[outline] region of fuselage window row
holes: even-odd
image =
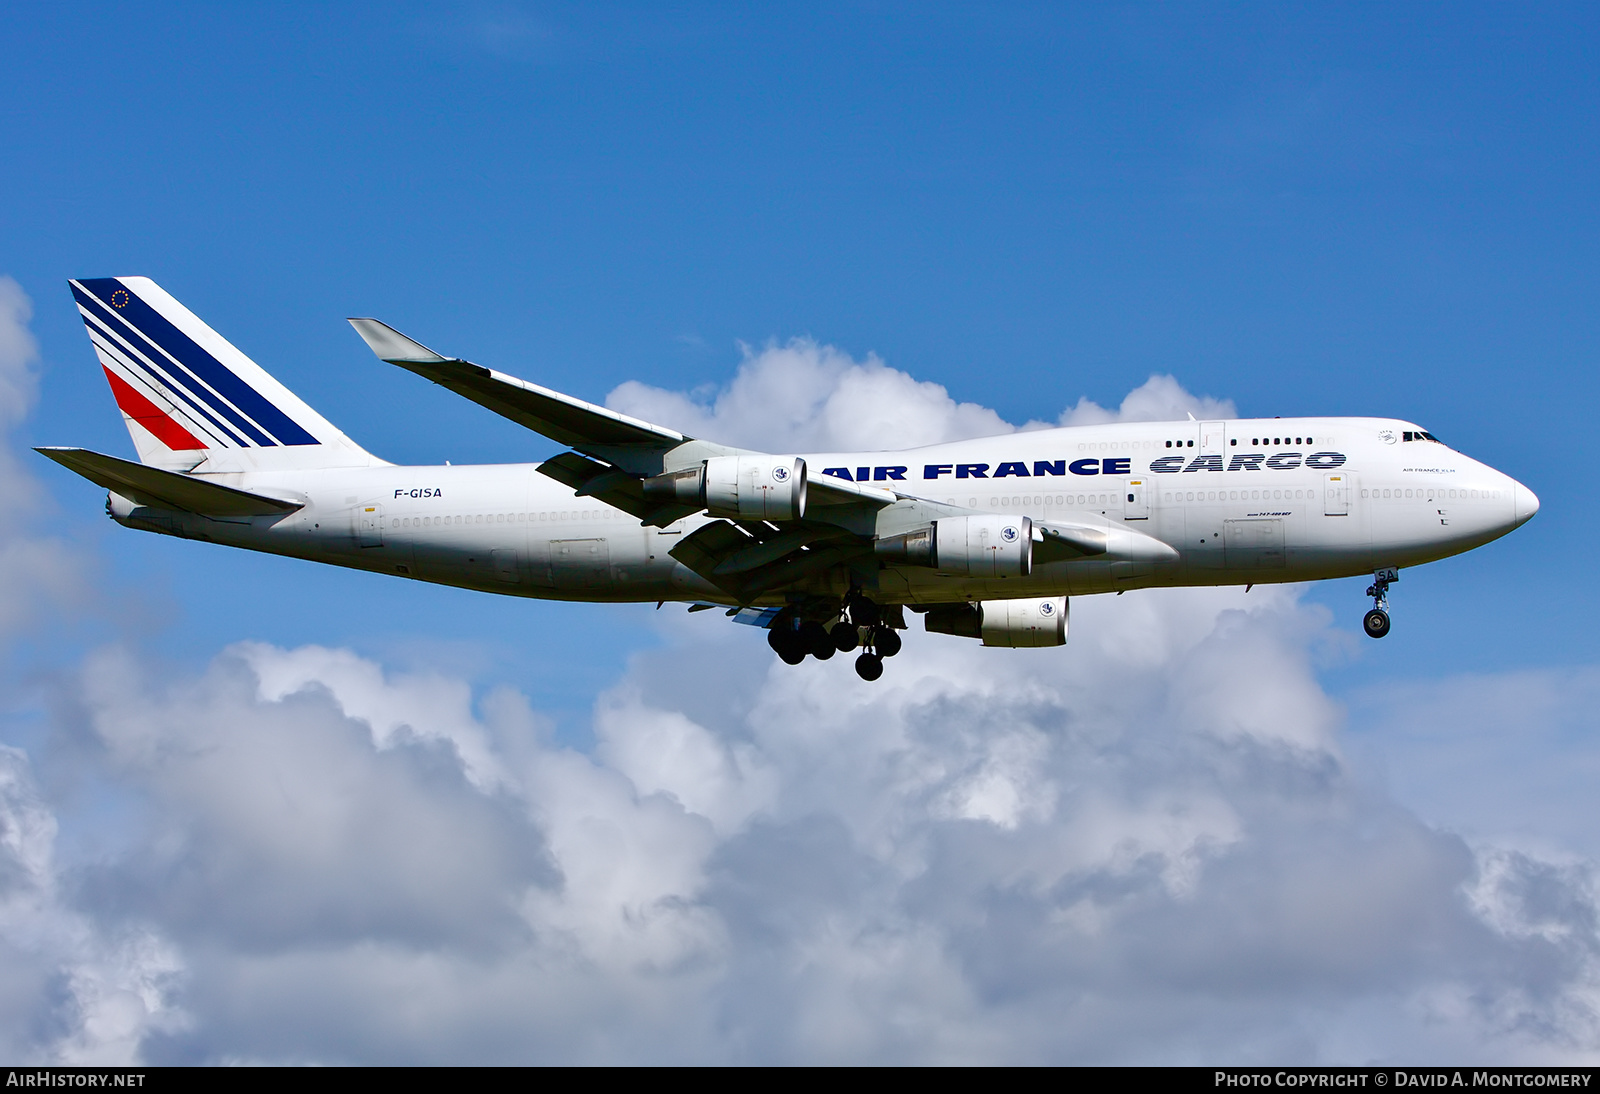
[[[609,510],[584,510],[535,513],[509,513],[447,516],[443,517],[393,518],[390,526],[396,528],[450,525],[539,521],[613,519],[614,513]]]
[[[1420,489],[1380,488],[1371,488],[1370,495],[1374,500],[1415,499],[1465,500],[1470,499],[1497,500],[1501,498],[1503,492],[1496,490],[1457,489],[1424,490]],[[1369,490],[1363,489],[1360,497],[1369,498]]]
[[[1258,490],[1242,491],[1211,491],[1167,492],[1162,496],[1165,502],[1184,501],[1239,501],[1262,500],[1304,500],[1314,496],[1311,490]]]
[[[1110,500],[1110,495],[1068,495],[1064,496],[1035,496],[1031,498],[1025,496],[991,497],[988,502],[992,506],[1038,505],[1042,506],[1079,504],[1080,505],[1107,505]],[[946,499],[950,504],[954,504],[954,499]]]

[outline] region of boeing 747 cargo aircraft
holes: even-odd
[[[735,448],[623,415],[489,368],[437,353],[373,318],[349,320],[377,357],[453,391],[569,449],[539,464],[400,467],[369,454],[147,277],[73,280],[70,286],[139,458],[136,462],[77,448],[39,448],[40,453],[108,490],[107,513],[122,526],[489,592],[547,600],[685,602],[766,629],[773,650],[788,664],[858,650],[856,673],[872,681],[900,648],[907,610],[922,615],[926,630],[1009,647],[1061,646],[1067,639],[1069,598],[1142,588],[1308,581],[1372,573],[1365,632],[1378,639],[1390,631],[1387,594],[1400,569],[1462,553],[1504,535],[1533,517],[1540,503],[1529,488],[1449,447],[1415,423],[1379,418],[1313,418],[1125,423],[1031,431],[890,452],[771,453]]]

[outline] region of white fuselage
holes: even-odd
[[[801,592],[842,596],[852,583],[869,582],[881,602],[936,603],[1004,596],[1079,595],[1140,587],[1286,582],[1347,576],[1441,559],[1494,540],[1533,516],[1538,498],[1510,477],[1430,439],[1406,440],[1422,431],[1410,422],[1367,418],[1308,418],[1118,424],[1033,431],[895,452],[803,454],[811,476],[859,479],[956,510],[1025,515],[1038,520],[1093,520],[1137,530],[1174,548],[1177,558],[1159,562],[1095,559],[1036,563],[1028,577],[974,579],[914,566],[838,568],[809,575]],[[221,520],[140,508],[114,495],[111,514],[129,526],[451,585],[529,597],[593,601],[699,600],[732,603],[727,593],[671,558],[670,550],[709,518],[701,514],[658,529],[544,476],[534,464],[394,467],[219,474],[214,481],[304,502],[289,516]],[[777,604],[797,590],[791,586],[758,599]]]

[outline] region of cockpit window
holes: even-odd
[[[1436,443],[1442,443],[1435,436],[1428,432],[1427,431],[1407,431],[1403,432],[1403,441],[1428,441]]]

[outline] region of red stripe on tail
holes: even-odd
[[[180,424],[108,368],[102,367],[110,384],[116,403],[123,412],[142,426],[170,449],[177,450],[205,449],[209,447],[195,437]]]

